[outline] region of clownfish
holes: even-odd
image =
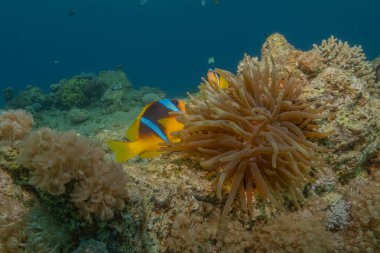
[[[208,74],[207,72],[207,77],[208,81],[211,85],[218,86],[222,89],[224,89],[228,88],[228,84],[227,80],[214,71],[215,70],[209,69]]]
[[[144,107],[133,123],[126,132],[127,141],[110,141],[106,143],[114,153],[116,161],[121,163],[137,156],[141,158],[152,158],[161,154],[160,148],[163,147],[159,144],[166,142],[178,142],[180,139],[171,135],[172,132],[178,131],[183,129],[184,125],[176,120],[176,115],[170,115],[169,112],[185,112],[185,103],[180,100],[161,99],[150,103]]]

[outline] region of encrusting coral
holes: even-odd
[[[33,118],[30,114],[23,110],[10,110],[5,112],[0,115],[0,140],[7,141],[12,141],[19,140],[25,137],[29,133],[30,133],[34,124]]]
[[[192,97],[185,113],[178,116],[178,120],[184,124],[184,129],[176,134],[182,141],[178,143],[169,144],[165,149],[169,152],[176,152],[196,154],[206,157],[206,161],[200,163],[207,170],[218,172],[217,187],[217,195],[221,198],[222,186],[230,180],[232,186],[224,208],[222,218],[226,216],[238,191],[243,208],[251,210],[254,191],[257,190],[262,197],[275,203],[282,199],[282,193],[287,192],[292,200],[298,205],[298,201],[303,199],[302,190],[309,177],[310,168],[319,164],[315,151],[319,148],[309,141],[306,137],[319,138],[329,134],[315,132],[311,122],[315,119],[327,117],[322,114],[324,107],[298,99],[301,89],[294,77],[278,80],[275,65],[270,72],[267,62],[263,71],[249,62],[245,66],[240,78],[226,71],[217,70],[229,83],[229,89],[222,89],[205,82],[204,99]]]
[[[52,195],[61,195],[65,193],[69,194],[71,201],[79,210],[80,214],[88,220],[92,220],[93,215],[100,217],[103,221],[113,217],[113,209],[123,209],[127,195],[125,187],[126,183],[126,176],[120,165],[114,162],[108,161],[104,158],[105,154],[101,146],[92,141],[78,135],[74,132],[60,133],[47,128],[43,128],[38,131],[31,134],[24,140],[19,145],[20,152],[18,160],[20,164],[29,170],[29,184]]]

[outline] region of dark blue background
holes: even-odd
[[[112,69],[118,64],[122,65],[135,86],[145,85],[156,86],[166,91],[170,97],[190,90],[194,90],[209,67],[207,57],[215,56],[217,67],[233,70],[245,51],[253,55],[258,55],[266,34],[277,32],[284,34],[291,43],[304,51],[332,34],[352,44],[361,44],[370,60],[380,54],[380,1],[372,0],[350,1],[346,0],[290,1],[220,0],[220,4],[216,5],[210,0],[206,0],[206,6],[202,7],[201,0],[149,0],[146,5],[141,5],[139,0],[0,0],[0,87],[12,86],[16,88],[23,88],[28,84],[37,85],[48,90],[49,85],[61,79],[83,72],[97,72],[101,70]],[[69,15],[70,10],[75,12],[74,16]]]

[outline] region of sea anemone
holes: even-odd
[[[200,163],[204,169],[217,172],[218,176],[216,180],[217,196],[221,199],[223,184],[232,183],[229,194],[221,218],[225,218],[238,192],[240,197],[240,201],[244,210],[251,210],[254,193],[257,191],[259,195],[278,206],[279,200],[283,200],[283,192],[288,193],[289,197],[299,207],[298,201],[303,199],[302,191],[305,185],[309,181],[311,168],[321,165],[314,150],[320,149],[306,138],[322,138],[330,134],[314,132],[315,126],[311,124],[313,120],[326,117],[323,113],[324,107],[315,102],[307,102],[300,98],[301,89],[296,77],[288,76],[282,79],[277,76],[275,64],[270,67],[267,60],[262,70],[252,62],[246,64],[243,68],[242,73],[239,77],[227,71],[216,69],[217,73],[225,78],[230,85],[226,90],[213,85],[204,80],[205,88],[201,90],[201,96],[194,97],[190,96],[190,102],[187,107],[186,112],[179,115],[177,119],[184,124],[184,129],[174,134],[183,141],[176,143],[169,143],[165,149],[169,152],[177,152],[188,155],[200,155],[206,159]]]

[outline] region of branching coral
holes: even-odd
[[[12,141],[19,140],[25,137],[31,130],[34,124],[34,120],[30,114],[23,110],[9,110],[0,115],[0,140],[8,141]]]
[[[374,72],[370,63],[366,59],[366,57],[361,47],[362,46],[356,46],[350,47],[347,42],[343,42],[339,40],[332,35],[328,40],[323,40],[321,45],[314,45],[314,49],[321,55],[324,60],[326,64],[339,67],[344,69],[352,73],[356,76],[365,80],[368,84],[372,85],[374,82]]]
[[[247,62],[240,78],[226,71],[217,70],[229,83],[228,90],[213,86],[206,82],[203,90],[204,98],[192,97],[186,113],[179,116],[178,120],[184,124],[184,129],[176,134],[183,141],[176,143],[168,144],[167,151],[195,154],[200,154],[207,159],[200,164],[207,170],[218,172],[217,187],[217,195],[221,198],[222,188],[227,182],[231,182],[231,189],[221,217],[226,216],[238,191],[243,208],[251,210],[254,191],[257,190],[262,197],[275,203],[282,199],[281,192],[288,192],[291,198],[296,202],[303,199],[302,192],[304,185],[308,180],[310,168],[319,164],[314,150],[319,148],[309,141],[306,137],[324,137],[328,134],[315,132],[311,128],[311,123],[314,119],[323,118],[323,107],[299,99],[301,88],[297,83],[296,79],[291,77],[278,81],[275,65],[269,71],[269,65],[266,61],[265,67],[262,71],[252,63]]]
[[[93,213],[94,214],[104,220],[113,217],[113,209],[120,209],[124,208],[124,201],[127,196],[125,187],[126,183],[126,176],[120,165],[104,159],[105,154],[101,146],[83,137],[79,136],[74,132],[60,133],[54,131],[50,129],[45,128],[33,133],[20,144],[20,151],[19,160],[20,164],[29,170],[30,178],[29,183],[33,186],[52,195],[61,195],[65,193],[70,195],[71,200],[78,209],[81,215],[91,221]]]

